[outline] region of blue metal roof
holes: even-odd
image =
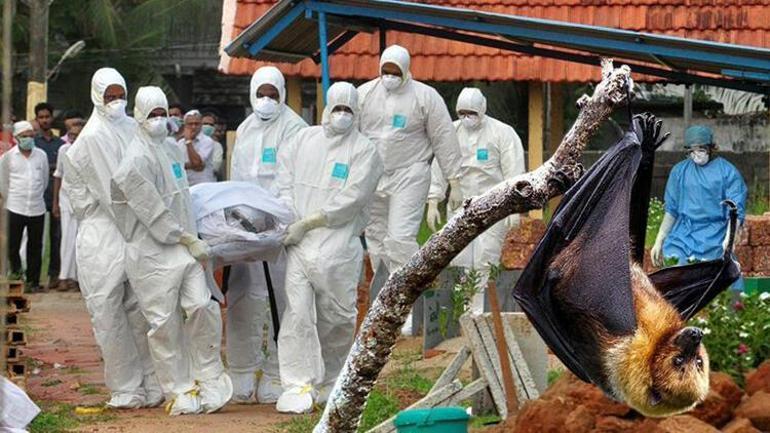
[[[393,30],[416,33],[568,61],[599,65],[599,56],[608,56],[628,63],[637,72],[661,77],[675,82],[708,84],[762,93],[770,93],[770,49],[704,41],[601,27],[394,0],[282,0],[243,32],[224,49],[231,56],[294,63],[310,56],[316,60],[336,50],[360,31]],[[323,21],[324,38],[320,38],[319,20]]]

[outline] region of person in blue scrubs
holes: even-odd
[[[727,243],[728,229],[728,208],[721,202],[730,199],[738,206],[738,231],[744,222],[747,193],[747,187],[741,174],[730,162],[716,155],[717,148],[714,142],[712,130],[708,126],[696,125],[685,130],[685,147],[688,151],[688,158],[674,166],[668,180],[665,193],[665,215],[651,252],[653,263],[658,267],[675,260],[677,265],[715,259],[721,256]]]

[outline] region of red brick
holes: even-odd
[[[735,253],[741,266],[742,272],[749,272],[752,270],[753,262],[753,248],[747,245],[740,245],[735,248]]]
[[[752,271],[756,272],[765,273],[770,272],[770,246],[759,246],[752,249]]]
[[[745,225],[748,227],[750,232],[749,237],[749,243],[753,246],[770,246],[770,216],[747,216]]]
[[[506,237],[506,242],[516,243],[533,244],[538,243],[544,234],[546,228],[545,223],[541,220],[526,218],[522,218],[519,227],[509,231]]]
[[[506,242],[503,247],[501,259],[502,266],[506,269],[510,270],[515,269],[523,269],[528,262],[535,248],[535,244],[515,244]]]

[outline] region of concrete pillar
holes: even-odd
[[[297,113],[301,115],[302,111],[302,79],[299,77],[289,77],[286,83],[287,93],[287,97],[286,102],[289,107]]]

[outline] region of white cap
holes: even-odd
[[[19,121],[13,124],[13,135],[16,136],[26,131],[34,131],[34,127],[33,126],[30,122],[26,121]]]

